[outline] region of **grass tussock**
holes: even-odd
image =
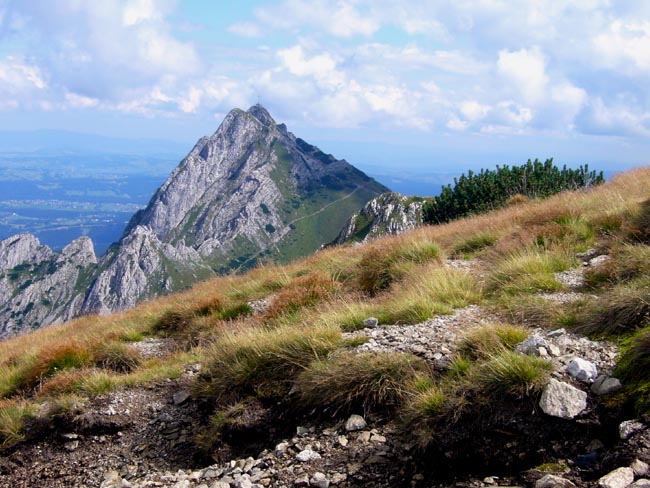
[[[488,230],[489,231],[483,231],[466,237],[464,236],[458,239],[458,241],[454,243],[451,249],[452,255],[455,257],[470,258],[487,248],[493,246],[498,240],[497,234]]]
[[[408,385],[416,381],[419,376],[426,376],[430,374],[428,367],[424,361],[410,354],[376,353],[358,353],[344,352],[331,358],[312,362],[298,377],[295,385],[300,397],[301,404],[306,408],[311,408],[336,414],[340,412],[348,413],[352,411],[384,411],[394,408],[402,402]]]
[[[275,295],[271,304],[265,314],[265,318],[275,318],[284,315],[289,315],[294,314],[304,308],[312,307],[322,301],[332,299],[341,290],[341,285],[328,274],[322,271],[315,271],[305,276],[301,276],[296,278],[289,284]]]
[[[38,412],[38,407],[31,403],[19,400],[18,401],[10,400],[0,400],[0,447],[4,448],[9,447],[23,440],[25,436],[24,431],[25,422],[35,417]]]
[[[634,332],[650,323],[650,284],[644,279],[638,287],[627,285],[615,288],[589,301],[578,318],[575,329],[582,333],[592,336],[604,336],[613,337]]]
[[[472,380],[476,382],[475,386],[484,394],[492,398],[504,394],[516,397],[525,397],[538,390],[547,382],[549,373],[552,369],[551,361],[506,350],[492,356],[473,371],[474,375]]]
[[[626,392],[638,415],[650,413],[650,327],[646,327],[638,331],[624,343],[621,356],[616,368],[615,376],[621,379],[625,387]]]
[[[292,327],[284,327],[273,329],[251,329],[223,336],[220,341],[216,342],[206,354],[202,371],[197,386],[197,395],[222,401],[232,402],[251,395],[263,398],[272,398],[281,397],[289,391],[295,377],[313,361],[326,358],[330,353],[340,346],[342,341],[340,329],[333,327],[321,326],[303,329]]]
[[[470,332],[462,339],[458,349],[459,355],[473,360],[489,358],[505,350],[512,350],[518,344],[525,340],[529,335],[528,330],[524,327],[507,324],[490,324],[481,327]]]
[[[609,255],[609,259],[603,263],[595,267],[588,268],[585,273],[585,278],[587,286],[595,289],[631,281],[641,277],[650,275],[650,245],[623,243],[612,248]]]
[[[417,239],[400,236],[391,240],[384,241],[380,244],[372,243],[368,245],[357,265],[357,285],[361,291],[373,296],[389,287],[392,283],[400,280],[406,275],[412,264],[418,264],[440,260],[440,248],[435,242],[424,239]]]
[[[488,290],[492,292],[502,292],[509,295],[516,295],[528,293],[560,291],[563,287],[555,278],[555,273],[569,269],[571,263],[567,258],[555,253],[545,252],[535,248],[527,248],[514,253],[495,263],[495,267],[487,279]]]

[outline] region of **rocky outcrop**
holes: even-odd
[[[58,254],[46,246],[42,246],[36,237],[28,234],[21,234],[0,242],[0,302],[3,306],[0,310],[0,339],[20,332],[69,320],[80,313],[83,302],[85,286],[97,263],[92,242],[87,236],[77,239],[67,246]]]
[[[342,230],[332,244],[341,244],[352,241],[357,242],[363,242],[388,234],[399,234],[423,224],[423,217],[422,210],[425,200],[419,197],[408,197],[392,192],[387,192],[369,201],[360,212],[354,215],[347,221]]]

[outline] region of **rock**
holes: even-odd
[[[642,478],[637,480],[637,481],[630,485],[630,488],[650,488],[650,479],[649,479]]]
[[[634,480],[634,473],[632,469],[628,467],[621,467],[609,473],[598,480],[598,485],[602,488],[625,488],[631,484]]]
[[[299,436],[303,436],[307,435],[314,430],[312,429],[301,426],[297,426],[296,430],[296,434]]]
[[[648,475],[650,472],[650,465],[639,459],[635,459],[631,464],[630,467],[633,471],[636,477],[642,477]]]
[[[551,338],[559,337],[566,334],[566,330],[563,328],[559,328],[561,329],[556,329],[547,333],[547,335],[550,339]]]
[[[576,485],[571,481],[556,475],[548,474],[535,482],[535,488],[575,488]]]
[[[302,462],[306,462],[322,458],[320,454],[310,449],[305,449],[296,455],[296,459]]]
[[[567,373],[574,378],[584,382],[592,382],[596,378],[597,374],[597,369],[595,365],[591,362],[585,360],[581,358],[574,358],[569,364],[566,369]]]
[[[325,474],[320,472],[316,472],[309,481],[310,485],[319,488],[328,488],[330,484],[330,482],[327,478]]]
[[[230,483],[222,481],[216,481],[210,485],[210,488],[231,488]]]
[[[537,334],[532,334],[526,339],[520,343],[515,346],[515,350],[523,354],[535,356],[540,356],[540,352],[544,350],[543,355],[545,355],[548,350],[548,342],[544,338]]]
[[[599,375],[594,381],[591,387],[591,391],[596,395],[600,396],[604,396],[612,394],[617,392],[622,389],[622,385],[620,381],[616,378],[610,377],[606,375]]]
[[[234,487],[235,488],[253,488],[253,483],[248,479],[244,477],[241,478],[235,482]]]
[[[630,420],[622,422],[619,426],[619,435],[622,440],[626,440],[632,436],[635,433],[645,429],[645,425],[637,420]]]
[[[289,443],[287,442],[282,442],[278,444],[277,444],[275,448],[275,455],[279,457],[280,456],[286,452],[289,447]]]
[[[295,487],[296,486],[300,487],[305,486],[309,486],[309,475],[308,477],[307,473],[296,478],[293,483]]]
[[[100,484],[101,488],[121,488],[122,484],[122,479],[117,471],[108,471],[105,475],[101,485]]]
[[[345,482],[347,479],[347,474],[343,473],[339,473],[337,472],[332,474],[331,480],[331,484],[336,485],[340,483]]]
[[[362,432],[358,435],[357,440],[362,443],[368,443],[370,440],[371,434],[369,431],[365,431],[363,432]]]
[[[540,408],[548,415],[566,419],[571,419],[575,417],[585,410],[587,405],[587,394],[584,392],[566,383],[551,379],[544,389],[539,402]]]
[[[191,482],[187,479],[183,480],[181,480],[175,483],[172,488],[190,488],[191,484]]]
[[[173,394],[173,401],[174,405],[181,405],[185,403],[190,397],[190,392],[183,390],[184,391],[179,391]]]
[[[385,436],[378,434],[372,434],[371,438],[370,439],[371,442],[381,443],[385,443],[386,441],[387,440]]]
[[[363,417],[359,415],[354,414],[349,417],[346,423],[345,428],[348,432],[354,431],[361,430],[367,427],[367,423]]]
[[[341,435],[339,436],[338,437],[338,442],[342,447],[346,447],[347,446],[349,441],[348,440],[346,436]]]
[[[75,441],[71,441],[64,444],[64,448],[69,452],[72,452],[79,448],[79,441],[77,440],[73,440]]]
[[[373,317],[366,318],[363,322],[364,327],[369,328],[376,328],[379,322],[377,318]]]

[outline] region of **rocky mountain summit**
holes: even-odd
[[[393,192],[387,192],[372,199],[357,213],[352,216],[345,224],[333,244],[342,244],[346,242],[364,242],[385,235],[392,235],[399,234],[423,224],[422,210],[425,200],[419,197],[409,197]]]
[[[350,215],[386,188],[343,160],[338,160],[290,133],[284,124],[277,124],[263,106],[256,105],[247,110],[232,109],[213,136],[202,137],[153,196],[147,207],[134,215],[119,242],[112,246],[105,257],[97,264],[88,239],[77,240],[58,255],[40,244],[33,236],[22,235],[5,240],[0,245],[3,278],[0,282],[0,301],[6,321],[0,337],[17,332],[22,328],[34,328],[89,313],[106,313],[129,308],[145,298],[186,288],[198,281],[230,271],[250,268],[261,260],[285,261],[312,253],[335,238]],[[55,301],[47,297],[50,289],[60,290]]]

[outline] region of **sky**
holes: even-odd
[[[557,163],[582,164],[612,171],[650,162],[650,2],[617,0],[417,0],[240,0],[0,0],[0,130],[60,129],[128,138],[156,138],[192,144],[201,136],[213,133],[229,109],[260,103],[295,134],[365,169],[414,175],[524,162],[528,159],[554,157]]]

